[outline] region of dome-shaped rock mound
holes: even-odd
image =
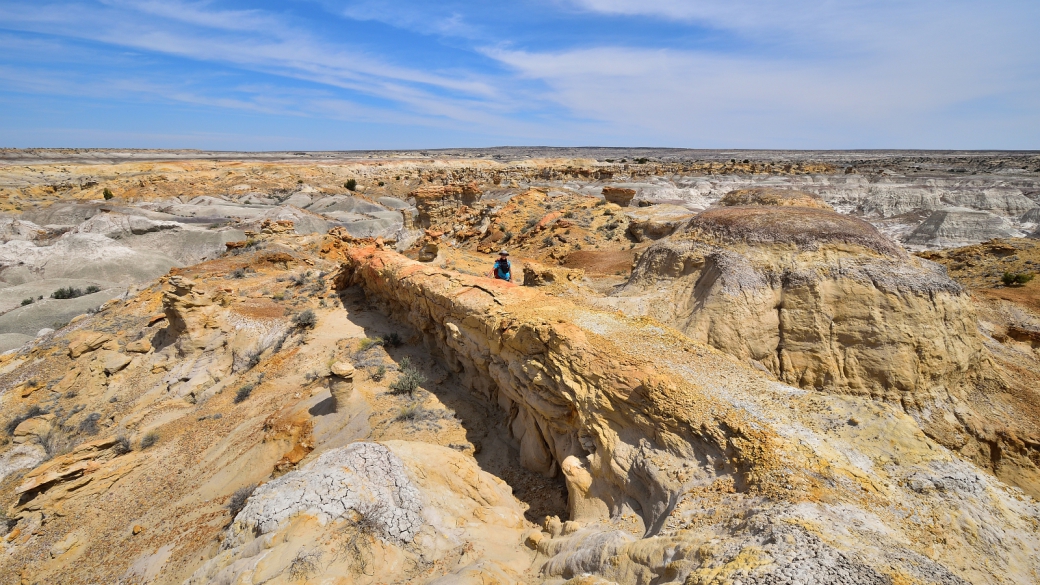
[[[798,190],[767,187],[759,187],[731,191],[725,195],[717,202],[717,206],[763,206],[786,207],[800,207],[826,209],[833,209],[816,194]]]
[[[849,244],[862,247],[883,255],[902,258],[908,256],[902,248],[883,235],[870,223],[826,209],[794,207],[741,206],[712,208],[697,215],[680,231],[684,238],[690,237],[703,241],[724,244],[742,243],[747,244],[793,244],[801,248],[815,249],[824,244]]]
[[[936,264],[911,256],[865,221],[821,209],[788,207],[719,207],[701,213],[673,235],[659,241],[638,258],[629,282],[617,293],[616,305],[627,313],[646,314],[775,375],[779,380],[806,388],[868,394],[903,401],[907,392],[919,399],[945,395],[945,390],[956,386],[981,358],[981,345],[969,296]]]

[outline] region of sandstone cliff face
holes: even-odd
[[[643,311],[745,361],[756,363],[783,381],[803,387],[864,394],[895,400],[934,395],[957,383],[981,358],[981,346],[968,296],[936,265],[910,257],[864,222],[823,210],[762,208],[731,208],[708,211],[690,221],[680,233],[649,248],[638,261],[632,276],[619,295],[621,305],[632,311]]]
[[[420,331],[430,351],[454,371],[462,382],[504,412],[526,468],[565,478],[570,500],[570,521],[550,518],[525,541],[547,558],[540,572],[551,583],[590,574],[618,583],[687,582],[767,582],[887,583],[897,580],[946,583],[1032,580],[1036,508],[1025,500],[1009,503],[994,482],[928,441],[907,415],[865,399],[799,391],[755,374],[710,349],[648,321],[629,320],[548,297],[538,291],[440,270],[374,247],[349,249],[339,286],[360,286],[372,300]],[[936,548],[898,508],[911,499],[917,514],[930,517],[949,505],[970,507],[974,526],[998,526],[1015,537],[1001,574],[982,570],[965,559],[982,554],[994,536],[952,536],[944,549]]]

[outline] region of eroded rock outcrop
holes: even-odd
[[[648,249],[638,262],[631,278],[620,294],[622,305],[632,312],[644,312],[734,356],[760,365],[783,381],[804,387],[861,393],[900,401],[908,391],[927,395],[958,382],[980,359],[981,344],[975,330],[974,314],[967,296],[938,266],[911,257],[865,222],[822,209],[761,207],[734,207],[709,210],[692,220],[675,236]]]
[[[947,208],[932,213],[926,220],[904,239],[907,244],[943,248],[969,245],[992,239],[1010,237],[1015,234],[1008,222],[1002,218],[989,212],[962,208]]]
[[[439,270],[374,247],[351,249],[339,286],[355,285],[423,333],[428,346],[467,386],[506,413],[525,468],[565,477],[570,499],[570,520],[547,519],[541,534],[526,541],[550,559],[541,568],[544,578],[561,580],[593,574],[619,583],[704,582],[725,578],[756,582],[814,577],[833,583],[884,583],[898,575],[940,582],[1023,580],[1034,567],[1036,505],[1009,496],[995,483],[931,443],[905,414],[865,399],[799,391],[759,376],[709,349],[647,321],[634,321],[576,306],[533,290]],[[996,574],[964,560],[989,554],[989,540],[951,527],[943,550],[922,547],[918,523],[893,510],[910,499],[923,517],[953,506],[987,518],[974,525],[1001,526],[1005,534],[1015,534],[1009,560]],[[948,490],[928,489],[922,478],[963,477]]]

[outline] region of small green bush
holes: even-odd
[[[61,287],[50,295],[52,299],[73,299],[84,295],[83,290],[75,288],[71,287]]]
[[[1002,277],[1003,284],[1007,286],[1021,286],[1033,280],[1035,275],[1031,273],[1019,273],[1005,272]]]
[[[105,200],[110,200],[115,197],[114,196],[113,192],[108,188],[106,187],[103,191],[103,196]]]
[[[101,291],[100,287],[96,285],[91,285],[85,288],[85,294],[91,294],[96,293]]]
[[[383,345],[383,339],[374,338],[376,339],[366,337],[360,340],[358,347],[358,353],[365,352],[373,347]]]
[[[420,372],[409,364],[402,361],[401,373],[395,381],[390,384],[389,388],[392,394],[406,394],[410,396],[423,384],[426,382],[425,376]]]
[[[34,299],[30,297],[30,298],[23,299],[21,302],[21,306],[25,306],[34,303]]]
[[[357,186],[357,181],[354,179],[350,179],[344,183],[344,187],[348,190],[351,191],[355,191]]]
[[[396,347],[400,346],[404,342],[400,334],[396,332],[392,332],[387,335],[382,337],[382,341],[384,346],[389,347]]]
[[[376,368],[376,370],[372,373],[371,378],[376,381],[381,381],[385,377],[387,369],[385,365],[381,365]]]

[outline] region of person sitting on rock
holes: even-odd
[[[496,260],[494,264],[493,275],[494,278],[504,280],[508,282],[511,281],[511,265],[508,258],[509,254],[506,250],[501,250],[498,260]]]

